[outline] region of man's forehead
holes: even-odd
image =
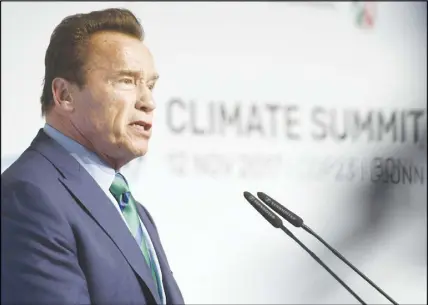
[[[129,34],[124,33],[115,31],[102,31],[92,34],[89,40],[91,44],[100,45],[105,44],[110,45],[126,43],[132,43],[136,45],[144,46],[144,41],[137,38]]]
[[[157,74],[154,65],[153,56],[145,44],[141,41],[131,36],[120,33],[110,32],[102,32],[94,35],[91,39],[89,46],[89,60],[87,64],[94,64],[99,67],[108,68],[117,71],[127,70],[134,71],[140,71],[141,73],[153,75]]]

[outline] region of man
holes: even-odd
[[[119,170],[126,164],[146,153],[152,128],[152,117],[155,106],[152,97],[152,91],[158,78],[151,54],[143,42],[144,34],[140,23],[130,11],[121,9],[109,9],[66,17],[54,30],[45,56],[45,82],[41,98],[42,112],[46,119],[46,125],[39,132],[27,150],[1,176],[1,212],[2,232],[1,267],[1,304],[184,304],[183,298],[173,276],[152,218],[142,205],[136,201],[126,180]]]

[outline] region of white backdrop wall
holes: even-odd
[[[340,285],[291,239],[269,225],[242,197],[242,191],[265,191],[304,218],[306,223],[334,246],[401,304],[427,303],[426,216],[426,178],[427,26],[426,3],[376,3],[369,5],[342,2],[302,3],[257,2],[253,3],[136,3],[79,3],[1,3],[2,38],[1,142],[2,172],[28,146],[43,123],[39,101],[44,70],[44,54],[54,27],[67,15],[110,7],[127,7],[141,19],[161,77],[155,92],[157,105],[153,136],[148,155],[124,168],[136,197],[148,207],[156,221],[174,273],[188,303],[319,303],[358,303]],[[388,304],[384,298],[306,233],[289,225],[290,229],[331,267],[368,303]]]

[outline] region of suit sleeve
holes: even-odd
[[[69,223],[57,207],[41,189],[30,183],[24,182],[17,182],[7,186],[2,185],[1,206],[1,304],[91,304],[86,281],[82,270],[79,265],[73,233]]]

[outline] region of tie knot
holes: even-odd
[[[115,178],[112,184],[109,189],[112,194],[119,203],[119,205],[122,201],[123,203],[127,204],[130,196],[130,190],[127,182],[123,175],[119,173],[116,173]]]

